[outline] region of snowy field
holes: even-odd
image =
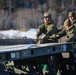
[[[38,29],[35,29],[31,28],[31,29],[25,32],[20,31],[16,30],[10,30],[4,31],[0,31],[0,39],[19,39],[28,38],[33,39],[35,37],[37,30]]]

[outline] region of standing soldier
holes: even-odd
[[[75,25],[76,28],[76,17],[75,12],[71,11],[71,13],[70,11],[68,15],[70,22],[71,20],[71,23]]]
[[[47,43],[58,42],[58,40],[56,39],[51,39],[49,36],[53,35],[51,34],[56,34],[58,31],[57,27],[54,25],[51,17],[51,14],[47,13],[44,13],[44,23],[43,24],[39,26],[36,36],[34,39],[39,39],[39,36],[43,34],[44,34],[43,38],[40,40],[39,40],[37,44]]]

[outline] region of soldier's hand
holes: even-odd
[[[36,36],[34,38],[35,43],[37,41],[38,41],[39,38]]]
[[[56,34],[52,34],[54,35],[50,36],[50,38],[56,38]]]
[[[41,38],[42,39],[47,35],[42,35]]]

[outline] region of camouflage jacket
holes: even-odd
[[[50,23],[45,24],[45,23],[39,26],[36,36],[38,37],[43,34],[45,34],[45,37],[43,38],[49,39],[49,40],[51,39],[47,38],[53,34],[56,34],[58,32],[58,28],[52,23],[48,22]]]
[[[72,23],[76,28],[76,21],[75,19]]]
[[[76,40],[76,29],[74,25],[73,25],[68,29],[70,30],[66,30],[64,27],[59,33],[55,34],[59,36],[57,37],[60,38],[63,36],[67,35],[67,39],[66,42],[75,42]]]

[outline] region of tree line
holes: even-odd
[[[76,13],[76,0],[0,0],[0,30],[13,29],[23,30],[27,30],[31,28],[36,28],[41,24],[43,23],[43,17],[42,19],[44,12],[50,12],[52,16],[52,18],[55,24],[60,27],[61,26],[62,26],[64,21],[68,16],[68,12],[71,11],[75,11]]]

